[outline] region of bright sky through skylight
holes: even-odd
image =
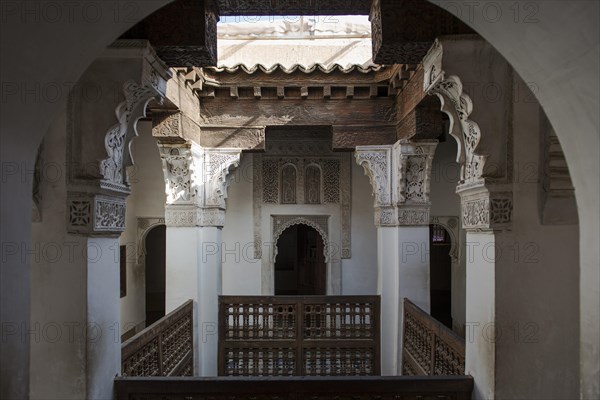
[[[239,38],[243,37],[261,39],[284,38],[302,38],[313,39],[329,37],[370,37],[371,27],[367,16],[228,16],[222,17],[218,25],[218,33],[220,38],[235,37]]]

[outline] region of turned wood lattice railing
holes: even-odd
[[[402,375],[465,375],[465,340],[459,336],[407,299],[404,299],[404,318]]]
[[[219,376],[353,376],[380,375],[380,301],[378,296],[273,296],[269,297],[231,296],[220,296],[219,301]]]
[[[194,321],[193,312],[193,301],[189,300],[178,308],[122,344],[122,357],[121,370],[122,376],[192,376],[194,363],[193,356],[193,325]]]

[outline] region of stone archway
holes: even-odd
[[[483,18],[471,20],[469,10],[448,9],[480,33],[503,54],[525,80],[535,82],[539,89],[536,94],[561,139],[577,192],[577,199],[580,215],[587,215],[580,223],[581,251],[580,267],[582,330],[581,346],[583,379],[582,388],[583,397],[596,397],[599,391],[599,348],[597,344],[599,290],[596,284],[599,277],[599,252],[594,242],[600,233],[598,218],[599,187],[597,181],[588,177],[598,175],[599,166],[598,105],[597,47],[598,29],[598,4],[594,2],[532,2],[538,5],[543,4],[541,17],[535,25],[514,22],[510,17],[491,24]],[[65,94],[57,100],[24,101],[17,86],[30,81],[32,67],[38,59],[60,60],[60,64],[47,63],[44,69],[35,73],[36,81],[43,88],[52,83],[61,85],[76,81],[88,64],[110,43],[124,31],[169,1],[126,2],[130,8],[115,14],[112,2],[96,3],[104,17],[93,23],[82,18],[70,23],[43,21],[35,26],[18,17],[2,24],[4,81],[15,83],[17,95],[3,103],[1,159],[11,165],[33,166],[36,148],[58,111],[66,102]],[[10,238],[11,242],[30,244],[30,228],[26,222],[31,206],[31,187],[18,177],[2,183],[2,238]],[[2,322],[27,320],[29,311],[29,262],[17,258],[8,261],[2,270]],[[27,385],[27,364],[28,344],[16,339],[3,349],[3,355],[11,367],[3,370],[3,396],[23,398]],[[505,15],[510,15],[511,2],[482,1],[483,5],[493,3],[501,6]],[[545,46],[548,36],[561,38]],[[436,0],[435,4],[444,5],[444,1]]]

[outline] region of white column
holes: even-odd
[[[159,144],[163,162],[167,199],[165,218],[167,230],[166,312],[172,311],[189,299],[195,300],[195,376],[216,376],[218,361],[218,297],[222,291],[222,228],[224,224],[229,170],[239,165],[241,151],[237,149],[204,149],[193,143]]]
[[[356,156],[358,164],[363,166],[372,183],[375,199],[375,223],[378,228],[378,293],[381,297],[381,375],[396,375],[401,374],[403,298],[407,298],[428,312],[430,308],[429,291],[429,184],[431,165],[437,141],[426,141],[416,143],[406,142],[399,142],[392,146],[365,146],[357,147]]]

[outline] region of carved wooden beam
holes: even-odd
[[[397,126],[397,139],[411,139],[415,140],[436,139],[443,135],[443,129],[444,125],[442,112],[439,111],[439,104],[437,109],[430,107],[429,108],[427,98],[424,102],[414,109],[399,122]]]
[[[218,0],[218,4],[220,15],[226,16],[233,15],[248,16],[299,15],[368,15],[371,4],[371,0],[313,0],[309,1],[299,0]]]
[[[156,50],[160,58],[170,67],[199,67],[216,65],[217,59],[217,23],[219,18],[216,6],[213,0],[177,0],[152,14],[123,35],[122,38],[131,39],[148,39]]]
[[[313,100],[309,99],[279,100],[267,100],[263,98],[259,100],[234,100],[202,99],[200,106],[200,114],[203,121],[202,125],[214,126],[243,127],[250,127],[280,125],[360,125],[387,126],[395,124],[394,100],[390,98],[375,98],[366,100],[346,99],[341,100],[325,99]]]
[[[470,28],[445,10],[424,0],[373,0],[370,16],[372,27],[373,59],[377,64],[396,64],[400,63],[413,64],[419,64],[437,37],[441,35],[469,33],[473,32]]]
[[[357,146],[388,145],[392,144],[396,142],[396,129],[393,125],[385,126],[359,126],[335,125],[333,128],[332,146],[334,151],[354,151]]]

